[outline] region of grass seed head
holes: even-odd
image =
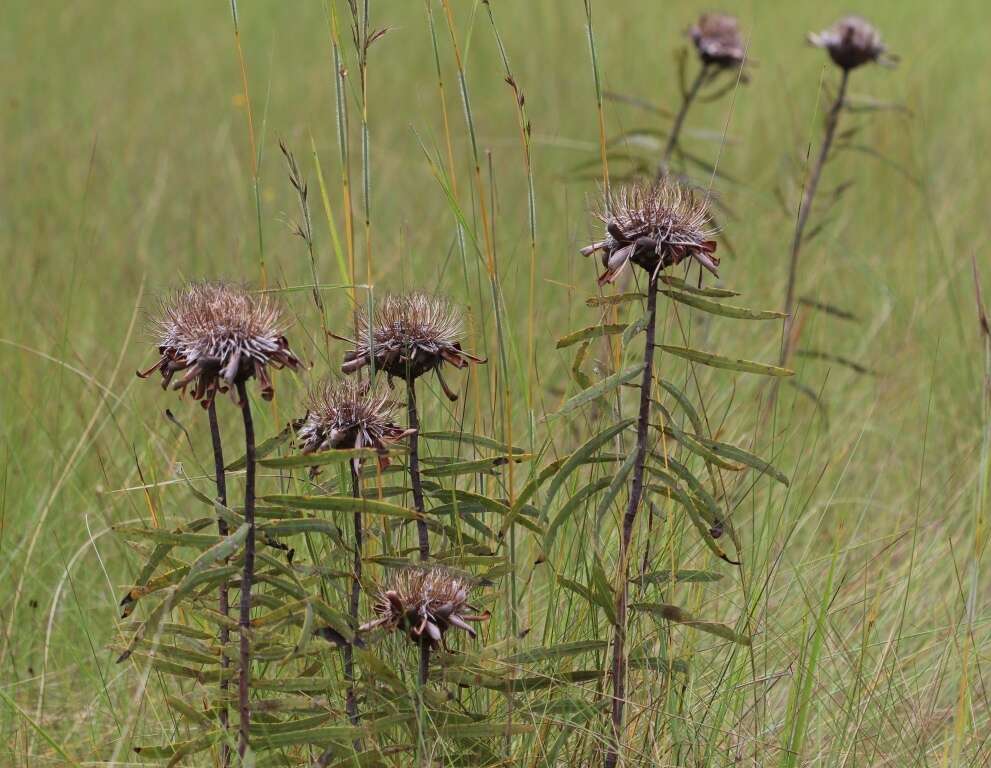
[[[831,27],[819,33],[810,33],[808,37],[809,42],[816,47],[825,48],[835,64],[845,70],[850,70],[870,62],[875,62],[891,65],[895,58],[885,55],[887,50],[877,29],[862,17],[856,16],[848,16],[841,19]]]
[[[395,572],[387,586],[380,589],[375,607],[377,618],[363,625],[361,632],[383,626],[390,631],[398,629],[404,632],[412,642],[428,641],[431,647],[446,646],[444,635],[450,629],[461,629],[474,639],[476,632],[469,622],[487,621],[488,613],[480,613],[467,602],[472,586],[468,580],[442,567],[426,568],[409,568]]]
[[[703,13],[696,24],[689,28],[688,33],[694,44],[701,61],[707,65],[711,65],[724,69],[734,69],[742,66],[745,59],[745,50],[737,18],[731,15],[716,13]]]
[[[386,296],[375,308],[371,318],[366,313],[358,312],[355,319],[356,332],[355,349],[345,354],[342,370],[351,374],[374,361],[375,368],[386,372],[389,376],[411,381],[432,370],[436,372],[447,396],[454,401],[458,396],[449,389],[440,374],[441,367],[445,362],[462,369],[470,363],[481,363],[486,361],[461,349],[462,321],[460,313],[445,298],[418,293]]]
[[[219,392],[231,392],[236,401],[235,385],[254,377],[260,382],[263,399],[270,400],[275,392],[267,368],[299,368],[299,360],[291,351],[284,333],[284,323],[279,305],[267,296],[254,296],[241,287],[225,283],[202,282],[190,284],[163,299],[153,325],[158,343],[159,360],[148,370],[137,373],[144,379],[156,371],[162,374],[162,386],[188,392],[206,408]],[[181,376],[173,382],[175,375],[181,372]]]
[[[334,379],[328,378],[309,393],[308,412],[297,432],[297,439],[304,454],[334,449],[349,449],[372,448],[380,451],[411,434],[411,430],[396,425],[392,419],[397,407],[383,387],[347,378]],[[382,456],[379,463],[383,468],[389,464],[387,458]]]
[[[599,278],[600,285],[613,282],[630,262],[648,271],[653,281],[661,270],[678,264],[687,258],[693,259],[716,276],[719,260],[715,255],[716,243],[712,238],[715,234],[708,214],[708,201],[670,177],[663,177],[655,182],[633,184],[606,195],[596,215],[606,226],[606,237],[580,250],[586,256],[602,250],[601,261],[606,270]]]

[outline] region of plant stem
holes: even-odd
[[[410,474],[414,500],[414,506],[420,517],[417,521],[417,526],[420,560],[425,561],[429,559],[429,545],[427,525],[423,517],[425,510],[422,483],[420,475],[418,451],[419,427],[414,379],[410,377],[407,381],[407,392],[408,426],[413,432],[409,437],[410,454],[409,458]]]
[[[250,713],[249,694],[251,651],[249,639],[251,607],[251,593],[254,570],[255,546],[255,477],[256,463],[254,430],[249,400],[244,382],[240,381],[236,385],[242,413],[245,437],[246,467],[245,479],[244,516],[249,529],[245,545],[243,570],[240,588],[240,645],[239,700],[240,720],[238,754],[243,759],[247,749],[250,726]]]
[[[607,751],[604,762],[605,768],[614,768],[618,760],[623,722],[626,684],[626,621],[628,592],[627,575],[629,551],[635,519],[643,493],[649,422],[650,399],[653,377],[653,360],[656,320],[657,283],[656,278],[650,281],[648,288],[646,337],[637,429],[636,454],[628,506],[623,521],[619,566],[621,577],[616,606],[616,623],[612,671],[613,677],[612,719],[613,739]]]
[[[687,92],[683,93],[682,103],[673,123],[669,135],[661,160],[658,166],[655,177],[658,181],[668,173],[668,167],[671,156],[677,145],[681,130],[690,107],[694,101],[706,79],[709,71],[709,65],[702,64],[695,79]]]
[[[800,253],[805,229],[808,221],[821,175],[835,137],[840,115],[844,104],[850,70],[844,69],[837,95],[828,113],[823,143],[811,174],[801,202],[791,250],[784,311],[786,315],[784,341],[782,346],[781,365],[785,364],[791,355],[793,343],[791,338],[794,319],[795,290]]]
[[[361,572],[362,568],[363,532],[361,512],[356,510],[354,514],[354,559],[349,606],[352,623],[356,628],[358,616]],[[346,702],[346,710],[352,724],[356,726],[359,721],[356,694],[353,653],[353,646],[349,644],[344,647],[344,665],[345,677],[348,681],[349,685]],[[357,499],[361,498],[360,476],[353,460],[350,464],[352,484],[352,496]],[[355,740],[356,751],[361,749],[360,740]]]
[[[227,507],[226,475],[221,436],[216,411],[215,401],[211,400],[208,407],[208,414],[215,465],[216,498],[219,505]],[[222,626],[219,632],[221,676],[220,683],[221,699],[225,700],[230,685],[223,672],[229,667],[230,661],[225,652],[230,632],[226,626]],[[226,579],[219,585],[219,613],[226,618],[229,614],[229,586]],[[226,741],[221,741],[220,768],[227,768],[230,764],[230,750]],[[219,714],[220,727],[226,735],[229,722],[228,706],[225,701]],[[221,536],[227,536],[229,532],[227,522],[218,515],[218,531]]]

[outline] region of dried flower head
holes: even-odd
[[[819,33],[809,33],[808,40],[812,45],[826,49],[834,63],[845,70],[851,70],[869,62],[876,62],[887,65],[894,64],[895,58],[886,55],[886,47],[881,41],[880,33],[868,21],[858,16],[848,16],[840,20],[827,30]]]
[[[375,368],[385,371],[389,376],[412,380],[432,370],[436,372],[446,395],[453,401],[458,396],[448,387],[439,370],[445,361],[461,369],[471,362],[482,364],[485,360],[463,351],[460,342],[462,323],[460,313],[444,298],[417,293],[386,297],[375,309],[371,320],[366,313],[357,313],[355,318],[356,332],[355,349],[345,354],[342,370],[351,374],[374,361]]]
[[[159,315],[154,322],[160,358],[153,366],[137,374],[144,379],[159,370],[163,378],[162,386],[184,391],[192,385],[192,397],[207,407],[218,392],[230,391],[237,402],[234,385],[256,376],[259,381],[263,398],[270,401],[274,392],[267,368],[299,367],[299,360],[290,350],[284,334],[284,324],[279,306],[266,296],[255,296],[240,287],[224,283],[193,283],[163,299]],[[174,383],[173,378],[178,372],[185,372]]]
[[[627,186],[606,197],[600,211],[595,214],[606,225],[606,238],[580,250],[585,257],[597,251],[603,251],[601,261],[606,270],[599,278],[600,285],[613,282],[628,263],[632,262],[651,273],[651,280],[655,279],[660,270],[679,264],[686,258],[692,258],[716,276],[719,260],[714,254],[717,245],[708,212],[708,201],[697,197],[694,192],[670,177],[664,177],[652,183]]]
[[[721,68],[738,68],[743,65],[745,58],[745,50],[737,18],[731,15],[716,13],[703,13],[697,23],[688,29],[688,33],[694,44],[703,63]]]
[[[441,567],[424,568],[410,568],[395,572],[389,585],[380,591],[375,608],[377,618],[361,626],[360,631],[366,631],[382,626],[391,631],[399,629],[405,632],[411,641],[428,640],[432,648],[442,645],[447,649],[444,634],[451,628],[463,629],[473,639],[477,632],[467,623],[488,620],[488,612],[480,613],[467,602],[472,585],[466,580]]]
[[[413,431],[396,425],[392,419],[396,406],[382,387],[352,379],[328,379],[311,391],[308,400],[308,412],[297,432],[297,438],[304,454],[333,449],[371,448],[382,451],[392,444],[408,436]],[[380,456],[380,465],[383,469],[389,463],[386,456]]]

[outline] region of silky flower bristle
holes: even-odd
[[[326,380],[311,391],[307,401],[308,411],[297,431],[297,439],[304,454],[335,449],[351,449],[370,448],[383,451],[393,444],[409,435],[411,431],[395,424],[393,420],[396,406],[382,386],[345,378]],[[388,459],[383,455],[379,461],[382,468],[388,465]]]
[[[452,628],[461,629],[474,639],[476,633],[469,623],[488,620],[488,613],[479,613],[468,601],[472,587],[468,580],[441,567],[426,568],[409,568],[395,572],[389,584],[380,590],[375,607],[377,618],[361,626],[361,632],[383,627],[391,631],[398,629],[404,631],[412,642],[426,641],[433,648],[443,645],[446,650],[445,633]]]
[[[586,256],[602,250],[602,263],[606,270],[599,278],[600,285],[613,282],[630,262],[648,271],[653,281],[660,271],[690,258],[716,276],[720,259],[714,255],[716,244],[708,210],[708,201],[670,177],[663,177],[655,182],[628,186],[606,197],[600,210],[594,214],[606,225],[606,238],[591,244],[580,251]]]
[[[267,296],[254,296],[239,286],[223,283],[193,283],[163,299],[158,317],[154,321],[160,359],[149,369],[138,374],[142,379],[159,370],[163,378],[163,388],[171,387],[186,392],[192,386],[191,396],[207,407],[218,392],[234,391],[234,386],[254,377],[259,380],[263,398],[271,400],[274,391],[267,368],[299,368],[299,360],[291,351],[284,335],[284,323],[279,305]],[[176,382],[171,381],[178,372],[185,372]]]
[[[716,13],[703,13],[697,23],[690,28],[688,32],[703,63],[726,69],[738,68],[743,65],[745,58],[745,50],[737,18],[731,15]]]
[[[808,40],[812,45],[826,49],[835,64],[845,70],[850,70],[870,62],[876,62],[887,65],[894,63],[895,58],[886,54],[886,46],[882,43],[880,34],[876,28],[860,16],[848,16],[841,19],[828,29],[818,33],[809,33]]]
[[[444,298],[417,293],[386,297],[374,310],[371,318],[365,313],[359,312],[355,317],[356,334],[355,349],[345,354],[342,370],[346,373],[352,373],[374,362],[375,368],[386,372],[389,376],[411,381],[432,370],[436,371],[446,394],[452,401],[457,398],[440,376],[440,367],[446,362],[458,368],[485,360],[461,350],[462,321],[460,313]]]

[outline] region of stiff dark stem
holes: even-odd
[[[786,315],[784,340],[780,359],[782,366],[787,363],[791,355],[795,341],[792,337],[795,320],[795,292],[800,254],[805,231],[811,212],[818,185],[836,135],[840,116],[844,105],[850,70],[844,69],[837,95],[827,115],[825,134],[821,148],[801,201],[791,249],[784,311]]]
[[[216,497],[218,505],[227,507],[227,495],[225,467],[221,437],[215,403],[212,399],[208,406],[208,412],[215,466]],[[219,632],[221,676],[220,680],[221,700],[226,702],[227,692],[229,688],[229,682],[225,674],[230,665],[230,661],[225,652],[229,639],[230,631],[227,626],[222,626]],[[218,610],[223,617],[229,616],[229,585],[225,578],[219,588]],[[220,726],[226,737],[229,723],[229,712],[227,704],[223,702],[219,715]],[[230,748],[225,740],[221,743],[220,768],[227,768],[230,764]],[[228,525],[224,518],[218,515],[218,531],[221,536],[227,536],[229,532]]]
[[[626,691],[626,622],[628,595],[627,573],[630,547],[635,520],[643,494],[649,423],[650,399],[653,377],[653,361],[656,321],[657,282],[656,277],[651,279],[648,288],[646,338],[637,427],[635,464],[628,505],[623,521],[619,566],[621,577],[616,606],[616,623],[613,656],[612,740],[606,753],[604,764],[606,768],[614,768],[618,759],[622,732]]]
[[[709,64],[702,64],[696,77],[689,89],[683,93],[681,105],[672,125],[655,177],[658,181],[667,175],[671,157],[678,144],[678,140],[688,112],[699,93],[709,74]]]
[[[239,618],[240,634],[239,703],[240,720],[238,754],[243,759],[247,749],[250,729],[250,706],[249,697],[251,653],[250,642],[251,592],[254,573],[255,545],[255,480],[256,462],[254,429],[249,400],[244,382],[237,383],[237,392],[241,407],[245,437],[246,470],[245,475],[244,517],[249,529],[245,545],[243,569],[240,588],[240,614]]]
[[[355,510],[354,515],[354,555],[349,607],[350,615],[354,630],[358,622],[360,583],[362,570],[363,534],[362,516],[360,510]],[[352,724],[357,726],[359,722],[352,643],[344,646],[344,673],[349,685],[346,703],[347,714]],[[352,494],[355,499],[362,498],[360,476],[354,460],[350,463],[352,486]],[[361,750],[361,741],[355,740],[356,752]]]
[[[425,561],[429,559],[429,550],[428,529],[424,518],[425,508],[422,485],[420,474],[418,450],[419,428],[415,387],[415,381],[410,376],[407,380],[407,394],[408,426],[413,431],[409,438],[409,463],[415,510],[419,513],[417,525],[419,552],[420,560]]]

